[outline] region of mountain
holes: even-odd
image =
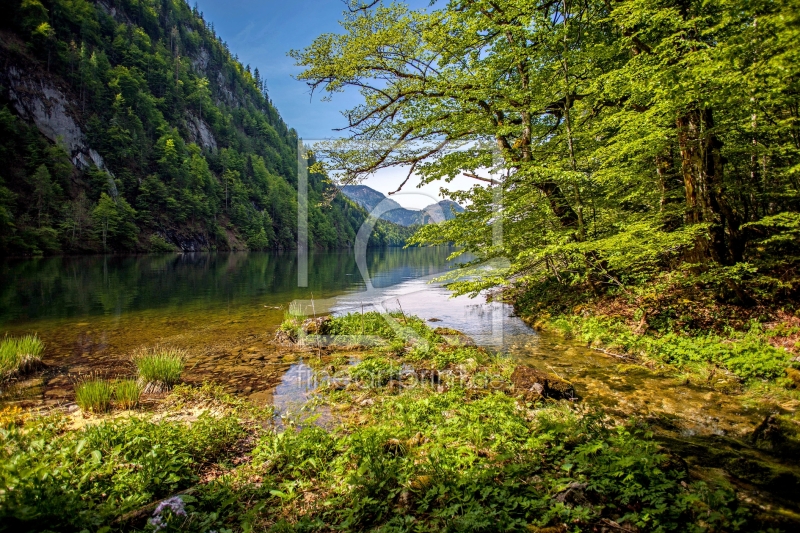
[[[297,229],[297,133],[285,124],[268,97],[260,71],[241,64],[198,11],[180,0],[6,0],[0,3],[0,172],[0,255],[188,250],[293,248]],[[331,189],[320,174],[309,175],[309,241],[314,248],[349,246],[367,213]],[[370,243],[377,245],[401,244],[410,231],[385,222],[377,227]]]
[[[442,200],[434,204],[428,206],[423,210],[426,215],[426,223],[436,223],[454,219],[457,213],[464,212],[464,208],[455,202],[448,200]]]
[[[348,185],[341,188],[342,193],[370,213],[380,202],[385,202],[382,208],[388,210],[382,215],[382,219],[405,227],[438,222],[453,219],[456,213],[463,212],[464,208],[456,203],[449,200],[442,200],[421,210],[415,210],[404,208],[399,204],[382,193],[364,185]]]

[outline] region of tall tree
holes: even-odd
[[[766,213],[798,213],[800,198],[793,169],[800,161],[796,136],[800,72],[792,39],[798,37],[798,13],[791,1],[695,0],[451,0],[426,11],[374,2],[369,7],[355,3],[342,23],[345,33],[320,35],[306,50],[291,52],[311,89],[335,93],[350,88],[361,92],[364,102],[346,113],[349,139],[322,147],[327,169],[346,184],[384,167],[404,166],[427,182],[463,174],[480,180],[473,191],[452,196],[471,204],[471,211],[443,225],[422,229],[418,242],[458,242],[482,258],[505,256],[512,260],[507,275],[464,284],[473,289],[517,279],[541,280],[551,276],[564,283],[584,280],[597,290],[597,281],[613,286],[648,278],[665,266],[688,263],[723,273],[710,279],[723,280],[744,262],[754,260],[748,244],[772,231],[753,225]],[[488,226],[503,222],[502,245]],[[742,302],[749,299],[732,283]]]

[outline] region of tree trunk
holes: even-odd
[[[699,251],[716,262],[727,265],[740,261],[742,257],[739,218],[730,207],[725,197],[723,177],[724,162],[721,153],[722,143],[713,132],[713,115],[711,109],[692,109],[676,120],[681,158],[681,169],[683,177],[686,203],[686,220],[687,224],[702,223],[709,223],[709,239],[703,243],[699,243]]]
[[[551,209],[558,219],[563,228],[578,227],[578,215],[569,202],[560,187],[555,182],[545,182],[536,186],[546,195]]]

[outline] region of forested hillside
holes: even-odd
[[[165,250],[251,249],[290,248],[296,241],[297,211],[297,135],[282,120],[266,93],[262,73],[238,62],[200,13],[180,0],[9,0],[0,5],[0,216],[0,253],[11,254]],[[315,247],[336,247],[351,244],[365,213],[341,196],[324,203],[326,183],[319,174],[311,174],[309,186],[310,244]],[[400,244],[405,230],[381,223],[373,237],[374,244]]]

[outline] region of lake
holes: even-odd
[[[509,305],[463,296],[455,298],[435,279],[458,265],[446,259],[455,249],[446,247],[372,249],[367,252],[368,281],[360,274],[352,250],[311,253],[308,266],[308,287],[297,287],[297,256],[294,252],[120,256],[63,257],[8,261],[0,267],[0,331],[11,336],[35,332],[46,342],[45,371],[4,386],[0,400],[24,406],[61,405],[72,402],[74,380],[91,372],[110,377],[131,376],[134,372],[130,357],[138,349],[159,344],[181,347],[190,353],[184,377],[188,383],[214,382],[262,404],[305,396],[309,385],[299,383],[303,355],[271,343],[291,301],[304,302],[306,314],[340,314],[349,312],[401,310],[431,321],[431,325],[457,329],[474,338],[478,344],[572,381],[583,400],[626,416],[632,414],[673,418],[684,434],[743,435],[763,418],[764,408],[743,406],[735,397],[698,385],[687,385],[669,373],[648,370],[559,337],[537,333],[516,317]]]
[[[360,274],[352,250],[310,253],[308,265],[308,287],[298,287],[298,264],[295,252],[63,257],[10,260],[0,264],[0,332],[11,335],[37,333],[47,345],[44,360],[47,370],[25,381],[12,383],[3,388],[2,399],[7,402],[51,405],[71,400],[73,381],[82,374],[99,373],[110,377],[132,375],[131,354],[141,347],[163,344],[184,348],[191,353],[185,377],[188,382],[217,381],[242,394],[264,400],[291,363],[292,354],[284,354],[269,343],[293,300],[314,302],[312,311],[318,314],[370,306],[378,294],[411,281],[420,282],[422,290],[437,291],[447,299],[443,288],[426,286],[428,280],[456,266],[446,258],[455,250],[446,246],[420,248],[392,248],[368,250],[366,259],[374,291],[365,299],[367,283]]]

